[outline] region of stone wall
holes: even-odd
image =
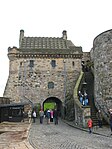
[[[83,52],[82,61],[87,62],[85,61],[90,61],[90,52]]]
[[[4,93],[4,97],[9,97],[13,101],[18,102],[23,100],[24,96],[31,100],[35,103],[43,103],[47,98],[51,97],[55,97],[59,99],[63,102],[65,94],[73,94],[73,89],[75,85],[77,79],[81,70],[81,59],[79,58],[65,58],[67,59],[61,58],[17,58],[13,55],[14,56],[9,57],[10,63],[9,76],[7,84]],[[48,82],[50,82],[54,83],[54,87],[52,88],[48,88]],[[56,65],[57,66],[53,67],[52,68],[51,61],[55,59]],[[32,61],[33,59],[34,66],[30,68],[30,61]]]
[[[93,42],[93,51],[92,51],[94,59],[94,67],[95,85],[94,89],[95,88],[94,92],[97,108],[101,108],[101,109],[103,113],[107,113],[108,109],[112,108],[112,30],[109,30],[102,33],[95,38]]]

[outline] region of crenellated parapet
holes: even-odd
[[[8,56],[9,60],[15,60],[17,55],[19,52],[18,48],[16,47],[11,47],[13,48],[9,47],[8,50]]]

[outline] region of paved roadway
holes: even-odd
[[[112,149],[112,138],[110,137],[103,136],[95,134],[89,134],[88,132],[77,129],[68,125],[64,123],[60,120],[58,125],[54,125],[52,122],[49,126],[44,120],[44,124],[39,124],[39,120],[37,120],[36,123],[32,123],[32,125],[29,132],[29,141],[33,148],[36,149]]]

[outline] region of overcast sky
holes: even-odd
[[[8,78],[9,70],[9,61],[7,55],[7,50],[9,46],[11,47],[15,46],[18,47],[19,43],[19,34],[21,29],[24,29],[25,33],[25,36],[50,37],[62,37],[62,30],[67,30],[68,39],[72,41],[76,46],[81,46],[84,52],[87,52],[91,50],[94,38],[99,34],[104,31],[108,30],[112,28],[112,0],[0,0],[0,71],[0,96],[2,97],[6,83]]]

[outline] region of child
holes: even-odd
[[[92,128],[93,122],[91,118],[90,118],[87,123],[88,124],[89,132],[90,133],[92,133]]]

